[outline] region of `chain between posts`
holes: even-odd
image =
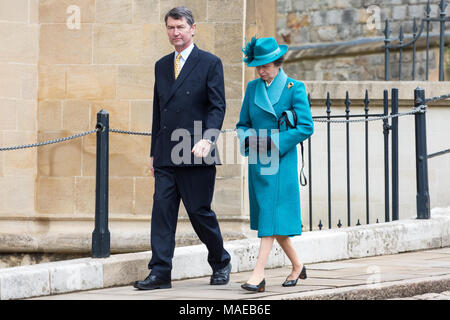
[[[67,141],[89,135],[101,130],[100,127],[92,130],[67,137],[60,138],[37,143],[0,148],[0,152],[3,151],[9,151],[21,149],[37,147],[58,143]],[[424,112],[424,106],[419,106],[418,108],[414,108],[412,111],[390,115],[384,116],[380,116],[371,118],[363,119],[340,120],[318,119],[313,119],[313,121],[318,122],[340,123],[373,121],[402,116],[414,114],[418,112]],[[109,131],[115,133],[127,134],[132,135],[140,135],[151,136],[151,132],[138,132],[125,130],[115,129],[110,128]],[[219,132],[223,133],[236,131],[237,130],[234,128],[231,129],[224,129]]]
[[[95,129],[82,133],[77,134],[67,137],[50,140],[44,142],[40,142],[31,144],[21,145],[17,146],[5,147],[0,148],[0,151],[9,151],[13,150],[29,148],[42,146],[52,144],[58,143],[78,138],[97,132],[98,129]]]
[[[341,120],[319,119],[313,119],[314,122],[331,123],[350,123],[363,122],[367,122],[381,120],[385,120],[390,118],[394,118],[402,116],[411,115],[418,113],[424,112],[426,109],[426,105],[422,105],[412,109],[412,110],[407,112],[388,115],[378,116],[360,119],[345,119]]]
[[[403,116],[410,115],[417,113],[425,112],[426,108],[426,105],[421,105],[414,108],[410,111],[402,113],[380,116],[358,119],[333,120],[327,119],[313,119],[314,122],[331,123],[346,123],[365,122],[381,120]],[[137,135],[151,135],[151,132],[137,132],[115,129],[110,129],[110,132],[126,134]],[[221,133],[232,132],[237,130],[235,127],[230,129],[226,129],[220,130]]]
[[[134,135],[146,135],[150,136],[152,135],[151,132],[137,132],[124,130],[118,129],[109,128],[109,132],[125,134]]]
[[[448,98],[450,98],[450,94],[445,94],[447,95],[443,95],[430,98],[426,99],[425,100],[426,103],[433,102],[440,100],[450,99]]]
[[[386,120],[386,119],[415,114],[416,113],[421,113],[425,112],[427,105],[420,105],[407,112],[388,115],[378,116],[366,118],[358,119],[345,119],[341,120],[321,119],[313,119],[314,122],[325,123],[340,123],[338,124],[348,123],[367,122],[381,120]],[[0,151],[8,151],[29,148],[37,147],[63,142],[92,134],[102,129],[100,128],[95,128],[95,129],[85,132],[77,134],[67,137],[61,138],[30,144],[7,147],[1,147]],[[150,132],[140,132],[110,128],[109,131],[113,133],[127,134],[132,135],[139,135],[150,136],[153,134]],[[444,99],[450,98],[450,94],[440,96],[427,99],[426,98],[426,102],[432,102]],[[236,131],[236,128],[232,128],[230,129],[224,129],[220,131],[221,133],[232,132]]]

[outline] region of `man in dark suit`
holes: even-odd
[[[208,261],[213,271],[210,281],[211,285],[228,284],[231,269],[230,256],[223,246],[223,240],[215,213],[210,209],[213,195],[216,171],[215,164],[219,164],[218,154],[215,149],[215,142],[222,126],[225,113],[225,100],[223,70],[221,60],[212,54],[198,49],[193,40],[196,27],[191,11],[185,7],[177,7],[169,11],[164,18],[170,43],[175,47],[175,52],[165,56],[155,63],[155,77],[151,147],[151,169],[155,178],[155,187],[151,226],[151,241],[152,257],[148,266],[151,271],[148,277],[142,281],[136,281],[134,285],[138,289],[147,290],[171,287],[171,276],[172,262],[175,246],[175,235],[180,199],[182,200],[195,231],[208,250]]]

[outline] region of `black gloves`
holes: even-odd
[[[266,136],[260,137],[254,135],[245,138],[245,149],[246,149],[250,147],[258,152],[262,152],[266,153],[270,151],[272,142],[270,136]]]

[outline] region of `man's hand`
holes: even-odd
[[[202,139],[195,144],[192,150],[195,156],[200,157],[206,157],[209,153],[211,149],[211,144],[208,140],[204,139]]]
[[[150,157],[150,170],[152,174],[153,178],[154,177],[154,173],[153,162],[153,157]]]

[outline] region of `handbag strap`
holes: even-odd
[[[290,128],[295,128],[297,125],[297,115],[292,106],[291,108],[283,112],[278,121],[278,128],[280,129],[283,124],[286,124],[287,129]],[[301,150],[301,156],[302,164],[299,176],[299,180],[302,187],[307,185],[307,180],[306,176],[304,172],[304,149],[303,142],[300,142]],[[288,112],[291,113],[294,124],[289,119]]]
[[[300,142],[301,150],[302,166],[300,171],[299,180],[300,178],[300,183],[302,186],[306,186],[307,184],[307,180],[306,176],[304,172],[304,151],[303,142],[304,141]]]

